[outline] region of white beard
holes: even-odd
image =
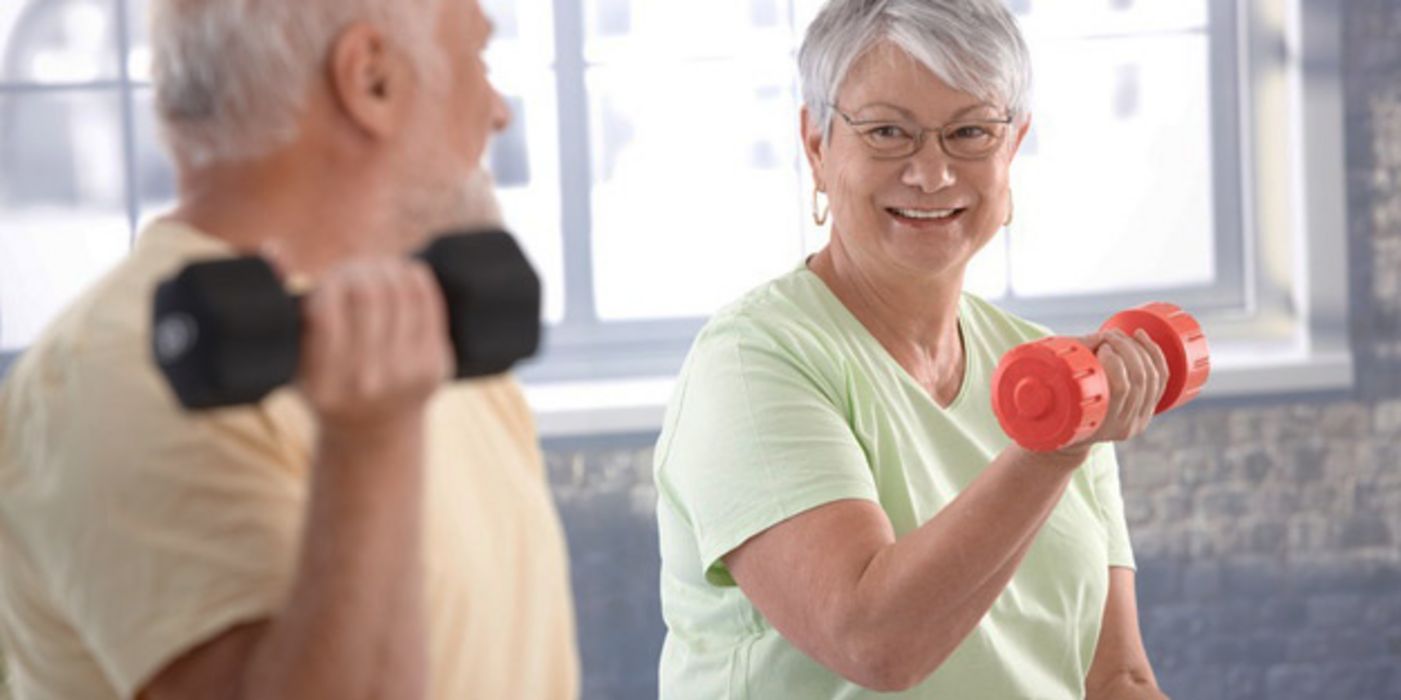
[[[401,192],[397,209],[400,229],[413,238],[411,247],[419,247],[441,234],[503,227],[502,213],[494,189],[494,180],[488,171],[479,167],[466,178],[449,183],[428,181],[422,175],[409,179]]]

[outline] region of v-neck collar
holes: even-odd
[[[849,331],[893,369],[902,382],[922,396],[934,408],[942,412],[952,412],[957,410],[965,403],[971,391],[970,377],[981,376],[980,357],[972,348],[968,337],[966,319],[969,313],[965,294],[960,294],[957,317],[957,326],[959,338],[964,357],[964,366],[959,391],[948,405],[944,406],[900,364],[870,331],[845,305],[817,274],[810,269],[805,261],[798,266],[798,274],[807,277],[808,283],[816,286],[822,299],[847,326]]]

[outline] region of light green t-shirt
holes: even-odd
[[[1048,332],[966,293],[960,302],[959,321],[966,352],[966,373],[960,394],[943,409],[894,360],[816,276],[804,267],[762,286],[718,314],[698,336],[679,379],[656,451],[662,606],[668,631],[659,668],[662,699],[750,700],[890,697],[953,700],[1079,698],[1096,647],[1111,566],[1133,567],[1113,447],[1097,447],[1072,482],[1011,581],[979,626],[935,673],[905,694],[881,694],[861,688],[822,666],[785,640],[759,613],[733,581],[721,558],[748,539],[791,516],[840,499],[877,501],[900,537],[930,520],[1010,444],[991,411],[990,379],[1002,354]]]

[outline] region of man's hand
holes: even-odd
[[[419,413],[442,382],[453,374],[453,355],[448,341],[446,313],[441,293],[428,266],[415,261],[388,258],[347,264],[330,271],[305,301],[302,355],[298,383],[328,436],[353,435],[381,431]]]

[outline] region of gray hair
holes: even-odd
[[[824,134],[830,134],[833,103],[849,72],[860,57],[881,41],[891,42],[952,87],[991,103],[1005,105],[1014,117],[1023,118],[1029,113],[1031,70],[1028,47],[1012,14],[1001,0],[830,0],[809,27],[798,58],[802,81],[804,101],[814,125],[820,126]]]
[[[423,75],[430,78],[441,68],[433,64],[442,61],[432,37],[440,0],[154,0],[152,11],[152,44],[155,99],[164,137],[180,161],[195,166],[257,158],[296,138],[309,89],[317,75],[323,73],[325,60],[336,37],[352,22],[363,20],[375,23],[401,48],[411,53]]]

